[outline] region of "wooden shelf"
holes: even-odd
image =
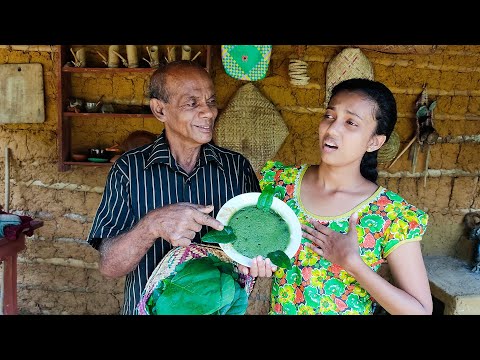
[[[68,160],[63,162],[64,165],[71,165],[90,166],[97,166],[108,167],[112,166],[113,163],[111,162],[105,162],[101,163],[86,161],[68,161]]]
[[[83,112],[79,113],[66,111],[69,100],[72,94],[72,75],[83,74],[97,75],[114,74],[128,74],[132,76],[145,77],[150,75],[157,69],[147,67],[131,68],[125,67],[111,68],[104,66],[99,62],[92,62],[93,67],[76,67],[71,64],[71,56],[69,52],[69,45],[57,45],[57,51],[52,54],[56,57],[56,64],[55,68],[57,79],[57,112],[58,116],[57,125],[58,159],[58,170],[62,172],[68,170],[73,166],[84,166],[109,167],[113,163],[96,163],[87,161],[81,162],[72,160],[72,132],[74,129],[72,123],[80,118],[88,119],[95,118],[116,118],[112,124],[117,123],[123,119],[136,118],[155,119],[154,115],[150,113],[141,113],[141,111],[148,111],[149,108],[137,105],[119,105],[115,108],[115,99],[111,101],[115,109],[118,113],[91,113]],[[211,71],[212,55],[212,45],[201,45],[204,56],[202,56],[202,64],[209,73]],[[98,97],[108,94],[99,94]],[[86,45],[88,49],[91,45]]]
[[[68,112],[64,112],[63,115],[67,117],[87,117],[85,118],[94,117],[96,118],[101,117],[111,117],[132,118],[155,118],[153,114],[149,113],[142,114],[136,113],[126,114],[128,113],[82,113]]]
[[[157,68],[127,68],[123,67],[115,68],[107,68],[109,67],[101,68],[96,68],[80,67],[68,66],[64,65],[62,68],[62,72],[67,73],[121,73],[125,72],[144,73],[153,73]]]

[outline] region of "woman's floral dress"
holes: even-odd
[[[344,233],[348,230],[348,219],[354,212],[358,212],[357,232],[360,251],[363,261],[375,271],[379,269],[381,264],[391,252],[404,243],[414,241],[420,241],[426,229],[429,215],[410,204],[399,195],[380,186],[373,195],[348,212],[338,216],[316,216],[304,208],[300,199],[300,190],[303,176],[310,165],[286,166],[280,162],[268,161],[261,171],[260,185],[262,190],[267,184],[275,185],[275,195],[286,203],[296,213],[300,223],[310,225],[307,220],[315,219],[332,229]],[[320,256],[304,245],[311,240],[302,238],[300,247],[292,259],[292,270],[278,268],[273,277],[270,314],[373,314],[375,301],[370,294],[357,283],[355,279],[339,266]]]

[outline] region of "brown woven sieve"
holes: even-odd
[[[397,132],[394,130],[391,135],[388,141],[382,145],[378,152],[377,159],[378,163],[384,163],[389,162],[393,160],[397,154],[400,146],[400,138]]]
[[[137,313],[140,315],[149,315],[146,305],[148,299],[160,281],[174,273],[176,266],[188,260],[207,256],[210,254],[215,256],[225,262],[233,263],[235,272],[238,272],[238,268],[235,262],[228,257],[220,248],[210,245],[192,243],[187,247],[183,247],[179,246],[174,248],[168,252],[157,266],[150,276],[142,293],[141,298],[137,306]],[[239,273],[239,284],[244,287],[248,295],[250,295],[255,282],[253,277]]]
[[[345,48],[330,61],[327,67],[326,74],[326,86],[325,107],[327,106],[331,95],[331,91],[335,85],[344,80],[355,78],[364,78],[372,80],[374,79],[374,75],[373,68],[367,57],[362,52],[359,48]]]
[[[288,129],[280,113],[275,107],[253,84],[249,82],[238,89],[229,102],[227,106],[218,118],[215,127],[214,140],[217,145],[239,152],[248,158],[256,172],[258,173],[267,160],[271,160],[278,151],[289,133]]]

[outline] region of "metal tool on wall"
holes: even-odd
[[[415,173],[418,157],[419,150],[423,152],[426,150],[424,174],[424,186],[426,186],[426,180],[428,176],[428,168],[430,157],[430,145],[435,144],[439,136],[433,125],[433,111],[437,104],[436,100],[430,102],[428,96],[427,85],[424,84],[423,89],[415,104],[416,108],[416,131],[413,137],[407,145],[393,161],[388,168],[389,168],[410,148],[408,159],[412,161],[412,173]]]
[[[422,92],[416,102],[416,107],[417,141],[413,158],[413,166],[416,166],[419,147],[422,152],[426,150],[424,173],[424,188],[426,185],[426,180],[428,176],[428,167],[430,155],[430,145],[435,144],[439,136],[433,125],[433,111],[436,106],[436,101],[429,102],[427,88],[426,84],[424,84]]]

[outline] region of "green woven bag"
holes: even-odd
[[[267,73],[271,55],[272,45],[221,45],[222,55],[222,63],[227,74],[233,78],[241,80],[245,80],[254,81],[263,79]]]

